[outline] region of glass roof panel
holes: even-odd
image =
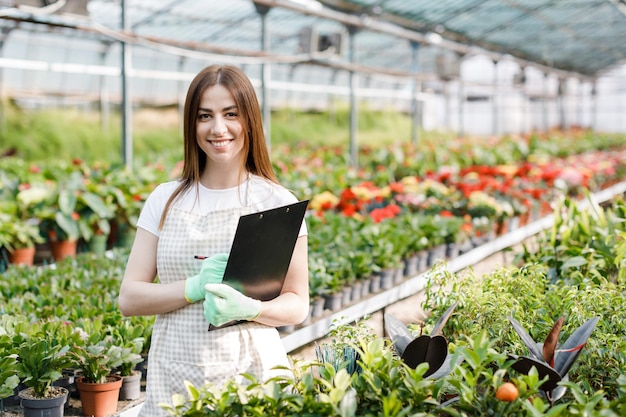
[[[620,3],[613,0],[450,0],[427,1],[407,0],[286,0],[274,3],[258,0],[260,4],[278,4],[266,14],[271,53],[281,57],[292,57],[294,63],[303,51],[302,35],[309,28],[317,35],[341,34],[343,40],[340,61],[347,63],[347,26],[334,19],[358,21],[360,26],[356,36],[358,65],[387,68],[391,71],[411,71],[410,37],[397,36],[398,31],[384,29],[393,28],[414,34],[421,40],[430,32],[438,33],[447,43],[440,46],[469,52],[472,47],[501,56],[507,55],[542,66],[595,76],[623,62],[626,57],[626,6],[619,8]],[[138,37],[184,48],[251,58],[259,55],[262,48],[261,41],[262,20],[253,0],[196,1],[192,0],[126,0],[126,18],[132,34]],[[119,40],[121,28],[121,0],[73,0],[87,2],[88,16],[81,17],[53,14],[28,13],[10,6],[15,2],[0,0],[0,29],[11,30],[19,25],[23,29],[31,28],[36,31],[54,31],[75,36],[71,29],[44,25],[78,26],[87,29],[82,38],[111,42]],[[119,32],[112,37],[110,30]]]

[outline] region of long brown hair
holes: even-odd
[[[181,177],[181,183],[169,199],[162,214],[159,227],[163,227],[166,215],[173,201],[180,195],[199,183],[200,175],[208,162],[205,152],[198,146],[196,135],[197,116],[202,94],[206,89],[216,85],[220,85],[226,88],[232,95],[235,101],[243,131],[247,133],[247,139],[244,143],[240,170],[255,174],[278,184],[270,159],[264,133],[261,113],[257,96],[252,84],[244,72],[237,67],[229,65],[212,65],[200,71],[191,82],[187,94],[184,109],[184,162]]]

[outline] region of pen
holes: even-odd
[[[206,256],[198,255],[194,255],[194,259],[196,259],[203,260],[209,258]]]

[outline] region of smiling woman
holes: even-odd
[[[264,211],[296,202],[298,198],[277,182],[266,145],[260,109],[254,88],[245,74],[238,67],[213,65],[204,69],[192,81],[187,94],[184,115],[184,162],[180,179],[160,184],[147,199],[137,222],[137,232],[120,289],[119,306],[123,315],[156,315],[149,357],[146,396],[140,416],[159,416],[167,414],[158,404],[169,402],[173,394],[181,393],[187,381],[200,386],[210,382],[220,385],[231,379],[246,384],[243,372],[264,379],[284,373],[289,364],[285,350],[275,348],[283,345],[276,327],[299,324],[307,317],[309,306],[307,229],[304,220],[299,227],[297,240],[281,291],[274,299],[260,301],[222,283],[230,248],[239,219],[242,215]],[[208,257],[201,262],[194,256],[199,254]]]

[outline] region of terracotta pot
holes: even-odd
[[[66,240],[64,241],[58,241],[50,242],[51,251],[55,261],[59,261],[67,257],[75,257],[77,250],[77,241]]]
[[[119,395],[122,383],[122,377],[118,375],[110,375],[107,379],[107,383],[97,384],[84,382],[82,377],[77,378],[76,382],[79,393],[82,406],[82,411],[83,415],[95,417],[104,417],[116,413]]]
[[[21,248],[17,248],[10,252],[9,253],[9,263],[16,265],[23,265],[32,266],[34,263],[36,249],[33,245],[33,247]]]

